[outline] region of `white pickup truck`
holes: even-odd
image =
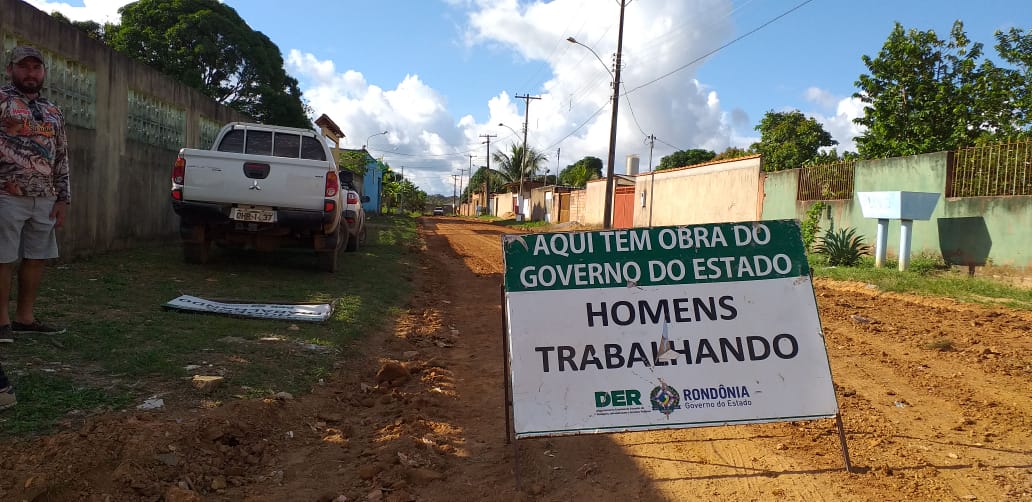
[[[318,132],[314,130],[235,122],[226,125],[219,131],[211,150],[182,148],[172,170],[171,198],[174,211],[180,216],[180,229],[185,261],[193,263],[207,263],[212,242],[231,247],[251,247],[258,250],[270,250],[285,246],[313,249],[318,255],[320,267],[331,272],[337,271],[339,250],[347,245],[349,233],[342,222],[345,201],[338,174],[338,167],[329,147]]]

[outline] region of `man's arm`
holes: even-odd
[[[67,140],[64,123],[64,118],[62,114],[60,126],[56,134],[55,148],[56,147],[53,172],[55,189],[57,194],[57,200],[51,212],[51,219],[55,219],[55,226],[60,227],[63,223],[68,206],[70,202],[70,173],[67,152]]]

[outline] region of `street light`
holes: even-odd
[[[606,183],[606,190],[603,225],[604,229],[610,229],[612,225],[612,210],[615,154],[620,76],[623,32],[624,22],[624,10],[628,0],[620,0],[620,11],[617,50],[615,60],[615,73],[611,72],[595,51],[572,37],[567,38],[568,42],[579,45],[589,50],[600,62],[612,76],[613,82],[612,112]]]
[[[367,137],[367,139],[364,145],[363,144],[363,149],[366,149],[367,145],[368,145],[371,138],[380,135],[385,135],[389,133],[386,129],[385,131],[378,133],[373,134]]]
[[[517,199],[517,204],[516,213],[517,221],[522,221],[523,211],[523,184],[527,158],[526,131],[524,134],[523,147],[523,151],[521,159],[521,165],[519,166],[520,172],[520,176],[519,193]],[[519,134],[516,130],[503,123],[499,123],[499,125],[508,128],[515,134]]]

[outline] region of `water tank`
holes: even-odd
[[[639,170],[639,166],[640,160],[638,155],[634,154],[626,156],[626,174],[632,176],[638,174]]]

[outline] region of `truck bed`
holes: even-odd
[[[327,171],[326,162],[322,161],[275,157],[194,149],[183,149],[180,154],[186,161],[185,182],[183,189],[183,201],[228,204],[262,205],[276,208],[321,211],[324,203],[324,194]],[[248,163],[258,165],[250,171],[262,171],[261,165],[268,165],[268,173],[265,177],[252,173],[251,178],[244,170]]]

